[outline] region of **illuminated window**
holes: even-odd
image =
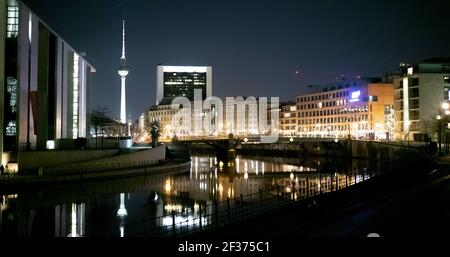
[[[54,150],[55,148],[55,141],[51,140],[49,141],[47,141],[47,149],[50,150]]]
[[[450,84],[450,77],[446,76],[445,78],[444,76],[444,83],[446,84]]]
[[[16,136],[17,132],[16,123],[16,121],[10,121],[6,127],[6,135],[9,136]]]
[[[444,89],[445,93],[444,91],[444,99],[447,99],[445,100],[450,101],[450,87],[448,86],[447,85]]]
[[[411,67],[407,69],[409,70],[407,71],[408,75],[413,75],[414,73],[414,69]]]
[[[11,113],[16,113],[17,111],[17,80],[13,78],[8,77],[7,80],[7,93],[11,94],[10,95],[9,102],[10,100],[9,108],[10,106]]]
[[[18,37],[19,25],[19,6],[18,6],[16,1],[11,1],[11,5],[7,6],[7,38],[16,38]]]

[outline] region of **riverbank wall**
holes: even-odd
[[[384,142],[362,141],[350,141],[346,140],[337,142],[332,141],[297,142],[293,143],[258,144],[242,144],[237,147],[238,154],[260,155],[263,156],[276,154],[285,156],[294,157],[322,156],[325,157],[352,158],[356,158],[372,160],[415,160],[434,155],[437,149],[427,144],[415,145],[400,144]]]

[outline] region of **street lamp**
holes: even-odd
[[[438,137],[439,143],[438,141],[439,147],[439,153],[442,154],[442,135],[443,131],[446,138],[445,143],[446,149],[447,151],[447,143],[446,130],[448,126],[447,119],[447,118],[450,114],[450,103],[446,102],[445,102],[441,104],[441,109],[438,114],[436,118],[438,123]]]
[[[405,121],[405,126],[407,130],[406,132],[405,139],[406,141],[407,139],[408,145],[409,147],[409,135],[411,127],[411,122],[409,121]]]

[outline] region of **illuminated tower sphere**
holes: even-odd
[[[127,123],[126,114],[126,78],[129,73],[129,71],[126,59],[125,44],[125,21],[123,21],[123,30],[122,37],[123,35],[122,46],[122,56],[120,62],[120,66],[118,72],[118,73],[121,77],[121,98],[120,117],[120,122],[124,124]]]

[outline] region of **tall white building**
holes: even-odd
[[[126,78],[129,73],[129,71],[126,59],[125,40],[125,21],[123,21],[122,42],[122,54],[120,62],[120,66],[118,72],[121,78],[121,97],[120,118],[120,122],[124,124],[127,123],[126,114]]]

